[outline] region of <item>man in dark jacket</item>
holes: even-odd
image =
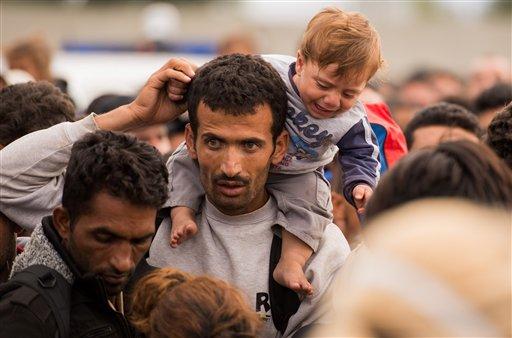
[[[131,337],[133,332],[124,316],[122,291],[133,272],[136,265],[148,249],[155,230],[156,214],[167,198],[168,174],[164,163],[156,149],[129,136],[113,132],[170,120],[182,112],[184,108],[168,101],[167,84],[175,72],[193,74],[192,69],[180,69],[180,60],[172,60],[151,76],[134,102],[100,116],[91,115],[77,122],[67,122],[31,134],[14,142],[2,150],[2,162],[0,166],[0,211],[18,224],[34,228],[32,238],[25,251],[14,263],[11,280],[0,287],[0,337]]]

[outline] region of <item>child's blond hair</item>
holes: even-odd
[[[380,38],[376,30],[362,14],[354,12],[345,12],[336,8],[327,8],[315,15],[309,23],[303,36],[299,51],[306,61],[314,61],[321,69],[333,63],[338,65],[336,76],[355,76],[366,81],[370,79],[382,65]]]

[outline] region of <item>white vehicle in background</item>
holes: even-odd
[[[215,55],[194,55],[163,53],[138,53],[134,52],[120,53],[92,53],[60,52],[55,54],[52,67],[55,76],[65,79],[68,83],[68,92],[75,102],[78,112],[84,111],[92,100],[101,95],[106,94],[135,95],[150,75],[158,69],[169,59],[175,57],[183,57],[198,65],[202,64],[212,59]]]

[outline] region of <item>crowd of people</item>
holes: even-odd
[[[372,80],[384,64],[379,34],[363,15],[329,7],[316,14],[306,28],[296,56],[254,54],[241,36],[222,42],[219,56],[199,67],[182,58],[173,58],[153,73],[136,96],[107,93],[95,99],[84,112],[77,112],[72,99],[67,95],[65,81],[50,75],[50,52],[39,39],[23,41],[6,49],[9,71],[1,77],[0,102],[0,337],[278,337],[511,336],[512,116],[510,63],[492,55],[477,61],[466,81],[445,70],[421,70],[397,86]]]

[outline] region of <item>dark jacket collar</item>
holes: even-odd
[[[78,268],[72,257],[62,243],[62,239],[53,225],[53,221],[51,215],[43,218],[42,223],[44,234],[62,259],[74,275],[75,279],[74,285],[80,285],[80,291],[89,297],[106,302],[108,302],[108,297],[105,286],[102,279],[96,275],[88,274],[82,274]]]

